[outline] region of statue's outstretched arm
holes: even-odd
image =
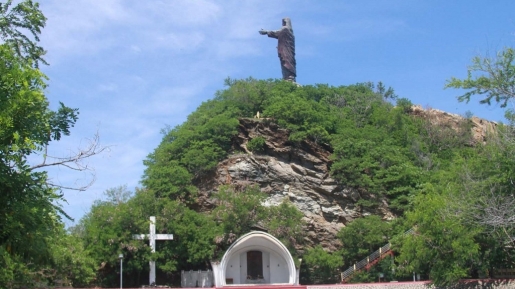
[[[262,35],[267,35],[268,37],[275,38],[277,39],[278,37],[278,32],[280,31],[271,31],[263,30],[263,29],[258,32]]]

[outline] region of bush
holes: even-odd
[[[247,143],[247,149],[253,152],[258,151],[264,151],[264,150],[266,146],[266,142],[265,138],[261,137],[257,137],[252,139]]]
[[[304,271],[307,280],[302,280],[310,284],[329,284],[338,282],[340,277],[338,269],[342,266],[343,262],[342,257],[338,254],[334,254],[327,252],[319,245],[314,248],[309,248],[303,256],[306,271]]]
[[[413,104],[409,99],[403,98],[399,98],[401,99],[397,99],[396,105],[401,108],[404,112],[408,113],[410,112],[413,105]]]

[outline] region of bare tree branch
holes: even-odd
[[[452,193],[452,202],[448,202],[447,206],[442,211],[443,215],[459,216],[464,222],[474,227],[480,226],[484,229],[484,233],[488,234],[506,245],[515,245],[515,196],[509,192],[514,191],[510,189],[508,192],[497,185],[493,185],[485,188],[480,176],[474,174],[469,167],[465,165],[462,169],[461,180],[464,186],[464,190]],[[512,180],[512,186],[514,185]]]
[[[47,182],[47,186],[48,184],[49,186],[61,189],[65,189],[77,191],[84,191],[90,187],[95,181],[96,179],[95,175],[92,175],[92,179],[85,185],[74,187],[69,186],[65,186],[58,184],[53,183],[51,182]]]
[[[482,197],[474,207],[473,219],[479,224],[484,226],[489,234],[495,234],[502,233],[506,236],[503,238],[507,244],[515,242],[514,238],[515,226],[515,197],[512,195],[502,195],[493,189]]]
[[[77,151],[68,156],[64,157],[51,156],[47,154],[47,147],[44,148],[43,161],[39,164],[32,166],[29,170],[34,170],[49,167],[64,167],[71,170],[78,171],[90,171],[92,177],[88,184],[75,187],[73,186],[65,186],[47,181],[48,186],[56,187],[60,189],[65,189],[83,191],[90,187],[94,182],[96,178],[94,168],[90,167],[86,162],[86,160],[105,151],[109,151],[111,147],[107,146],[105,147],[100,145],[99,136],[98,131],[92,139],[88,139],[88,144],[83,147],[79,147]]]

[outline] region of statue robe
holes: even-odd
[[[277,48],[282,70],[283,79],[293,81],[295,82],[296,74],[295,46],[295,38],[291,27],[291,23],[289,18],[283,19],[284,25],[280,30],[274,31],[267,31],[268,38],[269,37],[278,39],[278,44]]]

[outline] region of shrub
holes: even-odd
[[[264,150],[266,146],[266,141],[264,137],[258,137],[251,139],[247,144],[247,149],[253,152],[258,151],[264,151]]]

